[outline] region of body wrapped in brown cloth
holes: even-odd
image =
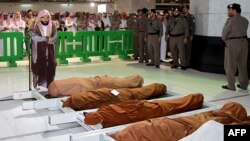
[[[152,102],[149,102],[141,100],[132,100],[116,104],[112,104],[99,108],[97,112],[89,113],[85,115],[85,119],[84,120],[85,124],[90,125],[94,125],[100,123],[101,123],[103,127],[108,127],[140,121],[153,118],[165,116],[178,113],[196,109],[202,107],[203,103],[203,99],[204,99],[202,94],[192,94],[179,99],[171,100],[156,100]]]
[[[250,125],[250,117],[247,117],[247,113],[245,109],[241,104],[230,102],[225,104],[222,108],[216,111],[211,111],[198,114],[195,115],[176,118],[175,119],[163,118],[153,119],[136,123],[129,126],[123,130],[112,135],[113,139],[114,137],[116,141],[177,141],[188,135],[192,133],[196,130],[204,123],[210,120],[214,120],[223,124],[246,124]]]
[[[77,94],[75,94],[71,96],[63,103],[63,107],[70,107],[75,110],[82,110],[95,108],[102,107],[100,106],[116,103],[123,102],[123,101],[136,99],[140,100],[144,100],[149,98],[156,97],[162,95],[166,93],[166,85],[157,83],[155,83],[150,85],[139,88],[124,88],[116,89],[116,90],[119,94],[116,96],[110,92],[114,89],[106,88],[101,88],[96,90],[85,92],[81,92]]]
[[[99,88],[111,88],[115,89],[120,88],[135,88],[140,87],[142,86],[144,81],[142,77],[138,75],[133,75],[135,76],[124,77],[126,78],[121,78],[105,76],[100,76],[84,78],[77,78],[75,77],[67,79],[61,80],[56,80],[51,83],[48,88],[49,94],[54,97],[67,96],[69,96],[80,92],[84,92],[98,89]]]

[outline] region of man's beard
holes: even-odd
[[[49,22],[45,22],[41,21],[42,25],[46,26],[50,23]]]
[[[179,13],[178,15],[173,15],[174,19],[175,18],[179,17]]]
[[[233,14],[228,14],[229,17],[233,17]]]

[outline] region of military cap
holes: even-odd
[[[186,5],[182,6],[182,9],[186,8],[189,9],[189,5]]]
[[[142,11],[143,13],[147,13],[148,11],[148,9],[147,8],[143,8]]]
[[[136,16],[136,13],[129,13],[129,16]]]
[[[155,9],[151,9],[151,10],[152,13],[156,13],[156,10]]]
[[[164,10],[163,13],[164,14],[168,13],[168,11],[166,10]]]
[[[180,13],[181,9],[179,8],[174,8],[173,11],[179,11]]]
[[[229,8],[233,8],[233,4],[229,4],[227,7],[229,10]]]
[[[241,5],[236,3],[232,3],[234,4],[230,4],[226,7],[229,9],[230,8],[234,9],[239,13],[241,13]]]
[[[142,12],[142,9],[138,9],[137,12]]]

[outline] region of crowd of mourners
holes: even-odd
[[[194,28],[194,18],[188,11],[188,6],[183,6],[185,7],[171,9],[162,11],[158,11],[154,10],[149,11],[145,8],[141,9],[138,9],[136,13],[130,13],[120,12],[116,10],[113,12],[96,13],[82,12],[76,12],[72,13],[67,11],[63,13],[56,13],[50,12],[50,17],[57,29],[57,31],[66,31],[70,32],[83,31],[99,31],[122,30],[133,30],[135,34],[134,38],[135,40],[134,59],[139,61],[139,63],[144,63],[148,64],[150,59],[152,63],[153,58],[150,58],[150,54],[153,50],[148,47],[148,41],[146,41],[147,34],[151,35],[149,30],[148,23],[152,26],[154,31],[154,21],[160,21],[161,25],[158,29],[162,31],[162,35],[158,35],[160,39],[159,44],[157,43],[160,49],[160,55],[154,55],[162,61],[169,57],[167,52],[171,49],[166,46],[171,46],[168,40],[172,34],[170,30],[179,30],[180,28],[186,30],[188,27],[188,35],[184,35],[184,31],[178,31],[183,34],[177,36],[186,36],[184,41],[186,45],[188,36],[188,42],[191,43],[193,38]],[[8,13],[4,12],[0,13],[0,32],[21,32],[25,35],[34,28],[35,25],[38,21],[38,12],[30,10],[24,11],[17,12],[12,12]],[[180,48],[178,44],[175,46],[180,50],[179,56],[182,62],[184,57],[188,56],[182,50],[183,46],[182,44]],[[182,68],[185,69],[190,65],[187,63],[182,65]],[[173,63],[172,68],[177,67],[177,62]],[[189,62],[190,58],[185,58],[184,60]],[[155,63],[157,68],[159,68],[159,64]],[[186,22],[182,22],[184,18]],[[174,27],[176,29],[170,29]],[[176,58],[172,58],[175,59],[176,62]]]
[[[124,12],[120,13],[116,10],[112,13],[100,13],[78,12],[74,12],[74,13],[66,11],[65,13],[55,13],[51,12],[51,18],[59,31],[69,31],[73,32],[78,31],[98,31],[102,30],[106,31],[111,30],[124,30],[129,28],[128,26],[129,22],[133,22],[130,20],[136,20],[137,16],[137,13],[131,13],[129,14]],[[8,12],[10,13],[4,12],[0,13],[0,31],[3,32],[22,32],[26,29],[24,28],[31,29],[37,21],[38,12],[30,10],[24,11],[25,10],[18,12]]]

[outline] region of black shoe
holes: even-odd
[[[139,63],[143,63],[144,62],[140,60]]]
[[[166,55],[166,59],[172,58],[170,56]]]
[[[156,65],[156,68],[160,68],[159,65]]]
[[[188,67],[182,66],[181,65],[181,70],[186,70],[187,68]]]
[[[147,66],[154,66],[154,64],[149,63],[147,64],[145,65]]]
[[[134,57],[134,60],[138,60],[138,57]]]
[[[150,62],[148,61],[147,59],[145,62],[146,64]]]
[[[168,63],[173,64],[174,61],[172,60]]]
[[[178,66],[176,65],[172,65],[171,68],[174,69],[178,68]]]
[[[225,85],[221,87],[224,89],[231,90],[231,91],[235,91],[235,89],[231,89],[227,87],[229,86]]]
[[[247,88],[242,88],[240,84],[237,84],[237,87],[243,90],[247,90]]]

